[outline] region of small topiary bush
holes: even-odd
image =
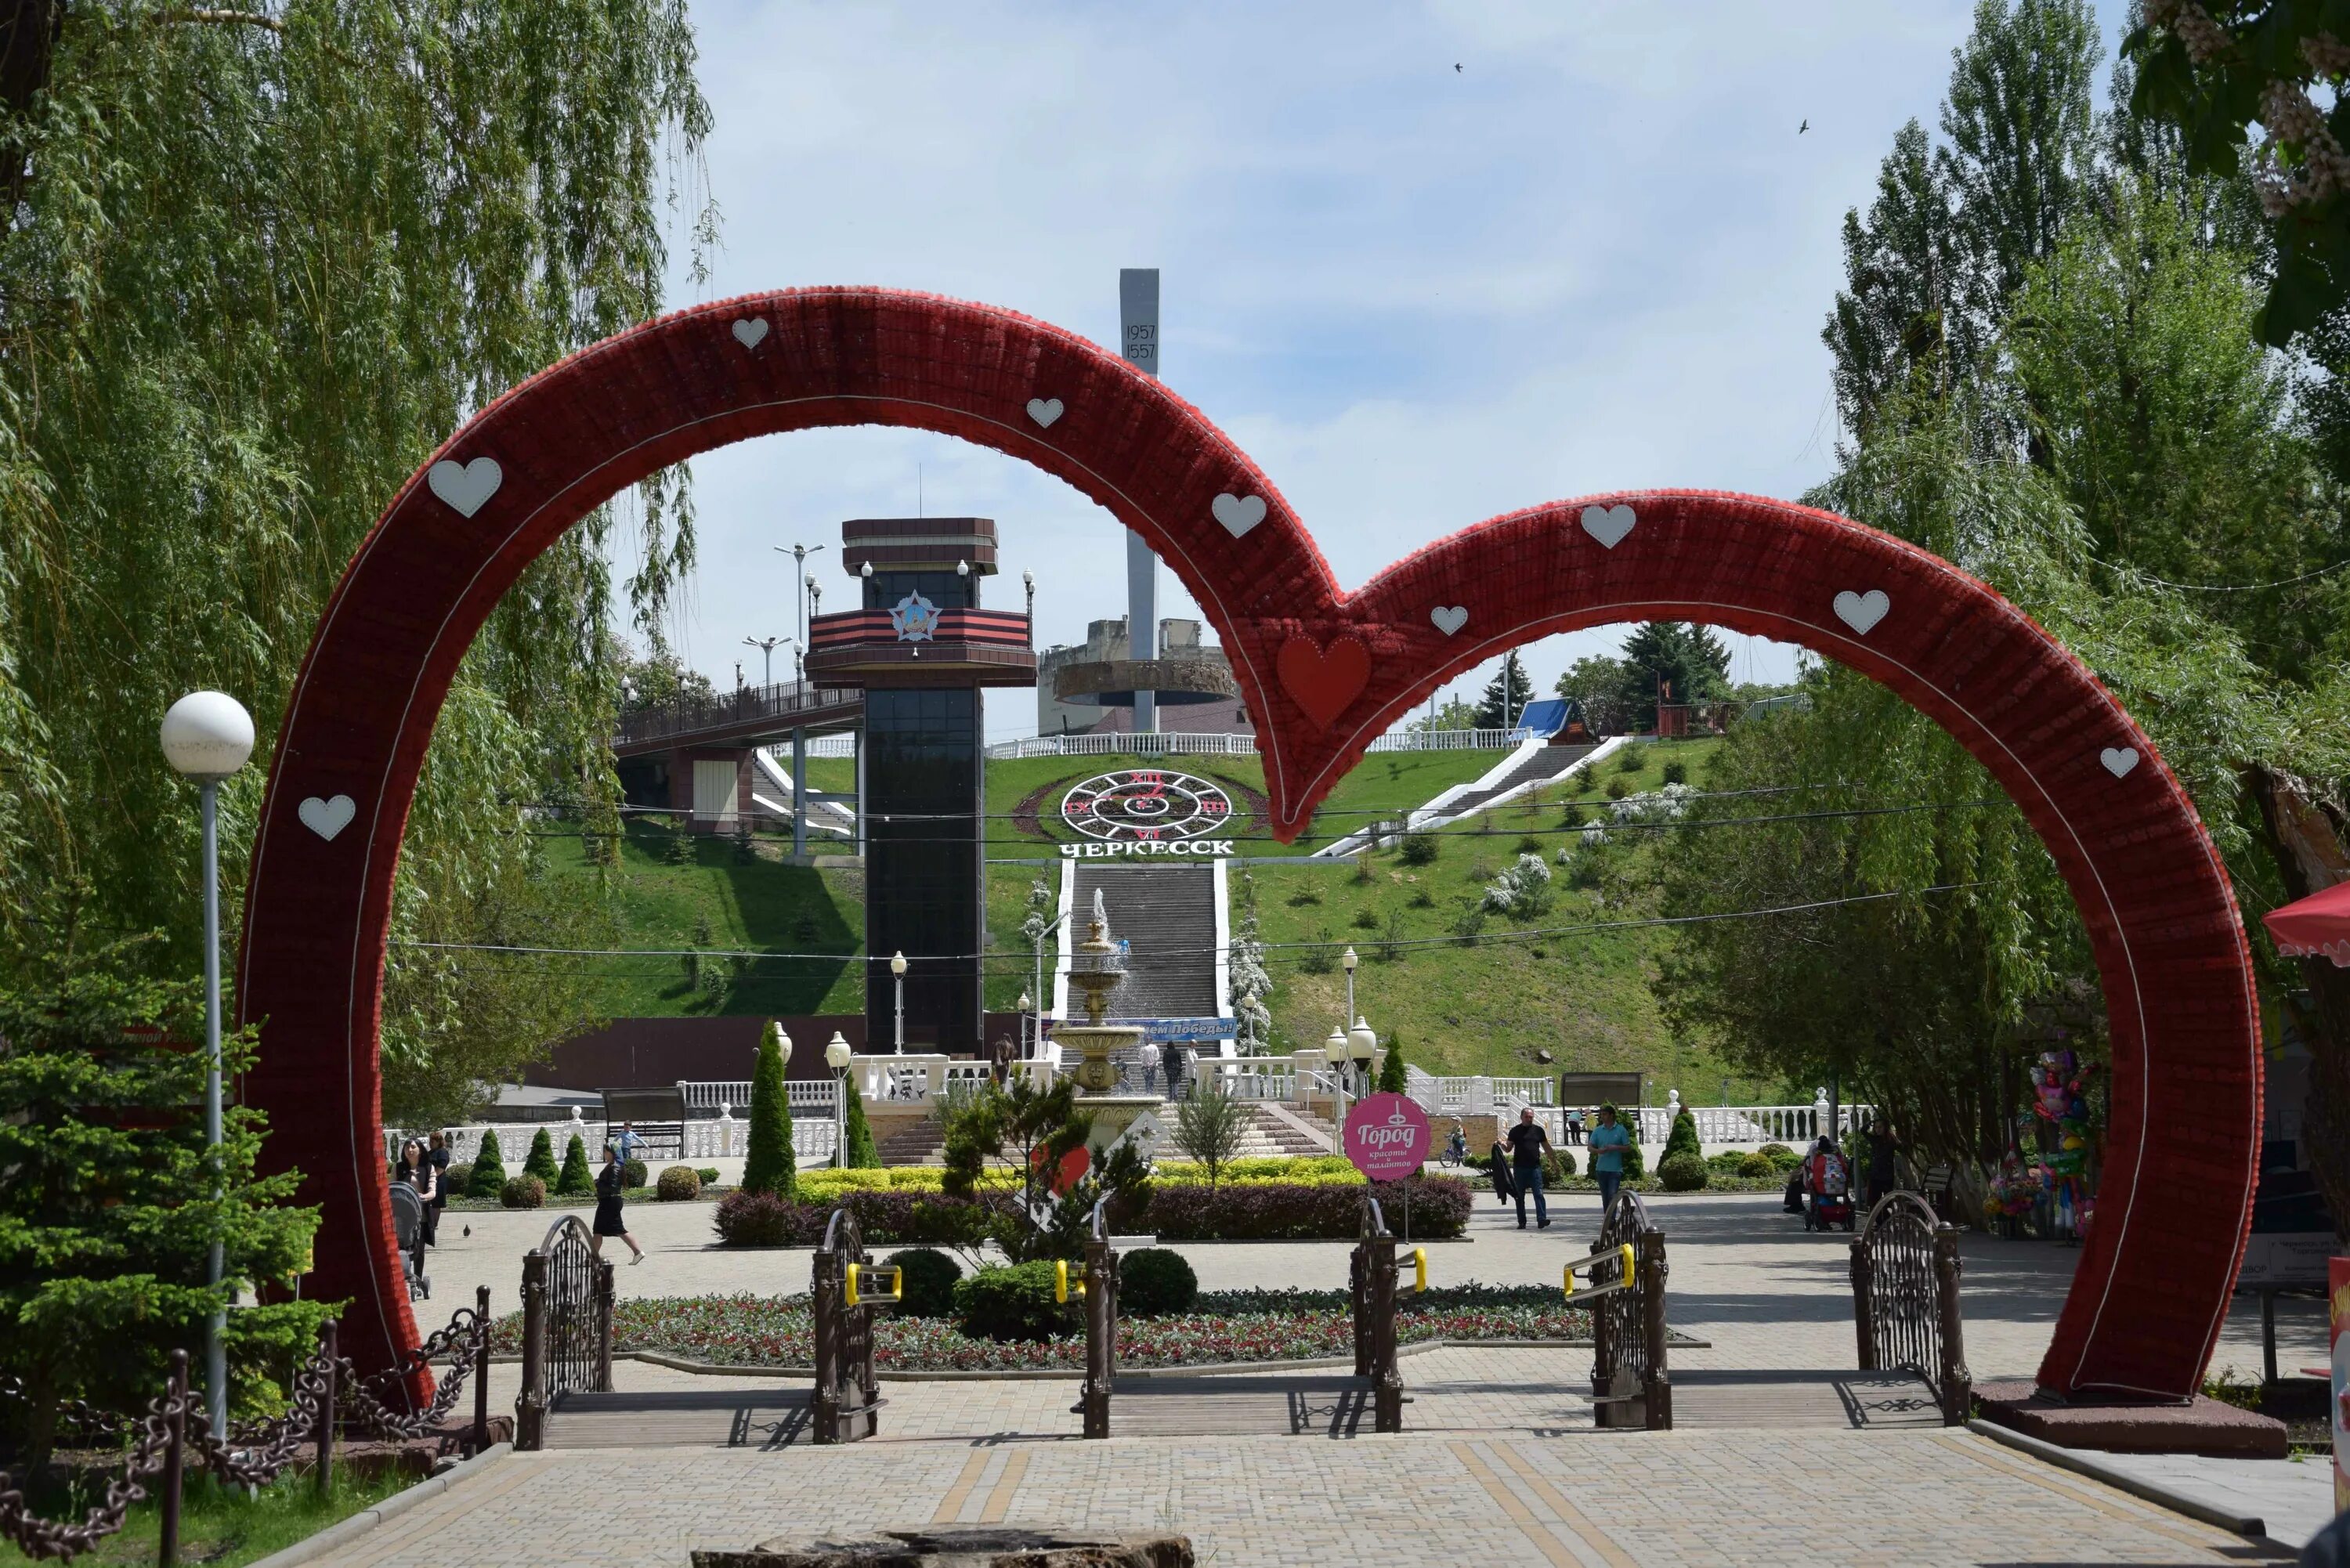
[[[1193,1307],[1199,1289],[1195,1272],[1181,1254],[1166,1248],[1146,1248],[1123,1256],[1119,1261],[1119,1309],[1143,1317],[1185,1313]]]
[[[1440,840],[1437,835],[1430,833],[1407,833],[1400,841],[1399,857],[1402,864],[1409,867],[1423,867],[1433,863],[1438,857],[1440,850]]]
[[[1774,1171],[1783,1171],[1791,1169],[1801,1163],[1801,1158],[1788,1146],[1779,1143],[1771,1143],[1763,1146],[1756,1152],[1768,1160]]]
[[[1544,1181],[1554,1187],[1576,1175],[1577,1167],[1574,1155],[1566,1149],[1554,1147],[1544,1158]]]
[[[656,1186],[655,1196],[660,1201],[680,1201],[691,1200],[699,1198],[702,1185],[698,1172],[692,1168],[681,1165],[674,1165],[661,1170]]]
[[[1736,1174],[1748,1179],[1768,1178],[1777,1174],[1778,1168],[1768,1156],[1759,1151],[1742,1154]]]
[[[1717,1177],[1735,1177],[1742,1175],[1744,1163],[1750,1157],[1746,1152],[1733,1150],[1719,1152],[1705,1158],[1705,1163],[1709,1170]]]
[[[1682,1152],[1667,1155],[1659,1164],[1659,1178],[1665,1190],[1677,1192],[1700,1190],[1708,1185],[1710,1174],[1704,1160],[1694,1153]]]
[[[544,1205],[546,1196],[546,1184],[536,1176],[525,1174],[510,1179],[504,1182],[499,1194],[501,1204],[507,1209],[537,1209]]]
[[[442,1189],[447,1196],[468,1196],[472,1190],[472,1166],[464,1162],[453,1162],[443,1174]]]
[[[630,1189],[642,1188],[648,1184],[650,1178],[648,1168],[642,1160],[629,1159],[622,1161],[623,1186]]]
[[[1697,1155],[1701,1154],[1701,1146],[1694,1116],[1684,1107],[1674,1119],[1662,1152],[1665,1159],[1682,1153]]]
[[[559,1173],[551,1190],[559,1195],[585,1194],[593,1190],[593,1179],[590,1172],[585,1143],[581,1135],[574,1134],[569,1139]]]
[[[717,1184],[721,1179],[721,1172],[718,1168],[696,1168],[696,1173],[702,1186],[709,1187]]]
[[[952,1300],[960,1328],[967,1335],[1003,1342],[1038,1342],[1049,1340],[1065,1329],[1068,1313],[1055,1298],[1055,1270],[1052,1262],[1041,1260],[1015,1265],[984,1267],[954,1285]]]
[[[951,1317],[955,1312],[954,1292],[962,1276],[957,1262],[937,1249],[922,1248],[899,1251],[883,1260],[885,1265],[900,1270],[902,1296],[897,1309],[899,1316],[930,1319]]]
[[[524,1174],[535,1177],[546,1183],[555,1183],[559,1176],[550,1133],[543,1126],[536,1132],[524,1165]]]
[[[507,1178],[494,1131],[484,1130],[477,1154],[469,1170],[467,1195],[478,1199],[498,1198]]]

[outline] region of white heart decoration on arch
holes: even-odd
[[[1845,590],[1834,596],[1833,607],[1837,617],[1859,634],[1866,635],[1885,618],[1889,609],[1889,597],[1882,589],[1871,589],[1863,594]]]
[[[1581,514],[1582,529],[1604,547],[1612,550],[1636,526],[1637,519],[1633,508],[1627,504],[1619,504],[1606,509],[1594,504],[1585,507]]]
[[[755,349],[769,333],[770,325],[766,319],[762,318],[741,318],[732,322],[732,334],[746,350]]]
[[[2100,753],[2100,762],[2109,774],[2118,779],[2126,776],[2134,770],[2140,761],[2140,753],[2133,747],[2114,748],[2109,746]]]
[[[1252,494],[1243,497],[1225,493],[1216,496],[1211,504],[1211,512],[1216,521],[1235,539],[1243,537],[1263,521],[1267,511],[1266,504],[1261,496]]]
[[[494,496],[503,483],[503,469],[494,459],[483,455],[465,464],[445,459],[433,464],[428,475],[428,486],[439,499],[463,516],[471,519]]]
[[[357,808],[352,797],[343,793],[326,798],[313,796],[304,799],[297,807],[297,815],[304,825],[324,840],[330,842],[352,821]]]
[[[1066,408],[1061,399],[1030,399],[1026,404],[1026,413],[1039,428],[1049,428],[1062,417]]]
[[[1430,620],[1447,637],[1454,635],[1464,626],[1468,617],[1466,606],[1436,606],[1430,612]]]

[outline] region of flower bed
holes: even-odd
[[[1124,1213],[1117,1222],[1171,1240],[1352,1240],[1359,1233],[1363,1182],[1247,1180],[1209,1188],[1188,1182],[1151,1181],[1139,1209]],[[818,1244],[834,1209],[845,1207],[857,1217],[867,1244],[964,1243],[977,1238],[980,1206],[1008,1202],[1011,1195],[990,1189],[975,1199],[960,1199],[910,1187],[845,1191],[825,1200],[789,1200],[764,1194],[733,1192],[721,1201],[714,1220],[723,1245],[808,1247]],[[1417,1237],[1438,1239],[1460,1236],[1473,1205],[1472,1189],[1449,1177],[1372,1185],[1391,1229],[1401,1232],[1409,1200],[1410,1231]]]
[[[1192,1312],[1155,1318],[1122,1317],[1118,1361],[1128,1367],[1198,1366],[1347,1356],[1353,1354],[1353,1326],[1344,1291],[1258,1291],[1201,1293]],[[624,1300],[615,1305],[615,1349],[656,1351],[717,1366],[805,1367],[813,1365],[813,1328],[806,1298],[739,1295]],[[1566,1306],[1557,1291],[1537,1286],[1493,1287],[1471,1282],[1399,1299],[1399,1342],[1586,1338],[1589,1331],[1587,1313]],[[884,1371],[1083,1369],[1084,1338],[1076,1333],[1036,1345],[971,1339],[945,1320],[906,1320],[881,1314],[874,1321],[876,1366]],[[520,1314],[507,1314],[494,1326],[494,1352],[512,1355],[520,1349]]]

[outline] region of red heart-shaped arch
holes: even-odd
[[[2226,877],[2189,802],[2143,734],[2081,663],[1991,590],[1929,554],[1842,518],[1784,503],[1699,491],[1639,492],[1544,504],[1478,524],[1421,550],[1345,595],[1278,490],[1225,435],[1162,385],[1075,335],[1003,310],[875,289],[813,289],[750,296],[682,311],[584,350],[516,389],[468,422],[393,500],[331,597],[281,724],[253,856],[237,1003],[264,1036],[247,1095],[273,1117],[266,1161],[306,1171],[305,1199],[325,1205],[315,1289],[354,1298],[343,1345],[373,1366],[417,1340],[393,1247],[379,1121],[377,1032],[382,966],[401,830],[441,702],[473,637],[527,564],[594,506],[656,469],[752,435],[851,423],[913,426],[975,441],[1056,474],[1144,535],[1215,624],[1260,732],[1274,827],[1286,840],[1368,744],[1437,686],[1486,658],[1551,631],[1650,618],[1703,620],[1804,644],[1880,680],[1949,730],[1999,778],[2046,843],[2078,901],[2104,979],[2113,1045],[2112,1106],[2100,1208],[2039,1378],[2054,1390],[2192,1394],[2223,1319],[2246,1225],[2260,1130],[2259,1034],[2248,958]],[[303,825],[299,803],[340,795],[355,808],[330,838]],[[2127,750],[2145,762],[2118,776],[2099,758]],[[1040,425],[1029,402],[1062,410]]]

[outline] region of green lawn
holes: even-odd
[[[1721,1076],[1711,1063],[1670,1041],[1653,1001],[1655,932],[1579,935],[1528,944],[1454,945],[1382,955],[1383,940],[1454,937],[1463,908],[1530,838],[1548,861],[1575,836],[1561,827],[1569,803],[1589,818],[1604,811],[1611,780],[1640,791],[1658,787],[1667,761],[1679,761],[1697,783],[1714,742],[1645,748],[1638,773],[1622,774],[1609,762],[1580,796],[1568,783],[1444,830],[1439,861],[1413,870],[1391,849],[1376,857],[1368,884],[1350,866],[1259,864],[1249,868],[1267,941],[1353,943],[1365,957],[1358,982],[1364,1010],[1382,1030],[1401,1029],[1409,1058],[1432,1071],[1543,1072],[1533,1053],[1547,1048],[1564,1067],[1643,1067],[1675,1076],[1694,1097],[1718,1098]],[[624,841],[620,866],[599,881],[574,836],[546,840],[550,873],[578,881],[580,897],[605,898],[615,948],[819,954],[816,958],[703,961],[712,981],[690,982],[681,959],[610,959],[584,965],[597,981],[591,1004],[610,1017],[856,1012],[861,1007],[862,874],[788,867],[781,836],[763,836],[747,865],[726,838],[694,838],[689,864],[669,864],[666,830],[637,822]],[[988,765],[989,845],[987,1006],[1007,1012],[1032,981],[1033,950],[1017,935],[1033,881],[1058,888],[1058,866],[1003,864],[1010,858],[1057,859],[1055,846],[1018,833],[1009,815],[1031,793],[1120,769],[1159,764],[1260,790],[1263,772],[1255,756],[1186,758],[1149,764],[1130,756],[1002,761]],[[1393,815],[1492,769],[1504,753],[1487,752],[1374,754],[1340,784],[1325,809],[1322,843],[1379,815]],[[1276,1029],[1285,1044],[1318,1044],[1341,1011],[1339,976],[1309,972],[1295,950],[1274,954]],[[1553,909],[1522,927],[1623,918],[1603,888],[1572,888],[1559,877]],[[830,759],[810,768],[819,788],[847,790],[852,763]],[[1244,846],[1253,856],[1303,857],[1312,840],[1286,848],[1261,839]],[[1513,922],[1493,915],[1480,938],[1508,930]],[[1058,789],[1041,804],[1048,829]]]
[[[307,1474],[286,1475],[252,1497],[240,1489],[220,1487],[203,1476],[191,1476],[183,1487],[179,1559],[183,1563],[203,1563],[211,1568],[236,1568],[277,1552],[416,1482],[417,1476],[386,1474],[352,1479],[348,1469],[338,1469],[332,1495],[321,1499]],[[158,1556],[159,1504],[151,1498],[130,1510],[124,1529],[74,1562],[103,1568],[154,1563]],[[88,1496],[57,1495],[36,1499],[37,1511],[47,1519],[79,1518],[83,1509],[101,1500],[95,1493]],[[12,1543],[0,1537],[0,1565],[30,1563]]]
[[[1362,961],[1356,979],[1357,1009],[1383,1033],[1399,1033],[1408,1060],[1433,1073],[1534,1075],[1566,1070],[1647,1070],[1659,1088],[1678,1087],[1695,1104],[1749,1091],[1706,1052],[1673,1038],[1656,1005],[1657,956],[1669,938],[1655,930],[1578,932],[1513,940],[1511,933],[1637,918],[1646,911],[1632,858],[1650,852],[1622,834],[1617,847],[1589,858],[1586,888],[1555,861],[1563,846],[1582,853],[1580,832],[1563,827],[1566,805],[1576,804],[1586,821],[1604,812],[1607,781],[1621,776],[1632,791],[1657,788],[1666,762],[1679,761],[1696,784],[1717,742],[1646,748],[1638,772],[1619,774],[1610,760],[1585,794],[1565,784],[1441,831],[1435,862],[1413,868],[1391,847],[1351,867],[1255,865],[1233,875],[1235,924],[1252,890],[1264,941],[1355,946]],[[1320,1043],[1344,1013],[1345,977],[1330,953],[1274,947],[1268,954],[1276,1041],[1284,1050]],[[1495,911],[1475,916],[1485,886],[1522,853],[1539,853],[1555,872],[1549,909],[1523,918]]]
[[[822,957],[701,961],[717,973],[714,986],[689,981],[682,959],[615,959],[586,966],[597,981],[590,1005],[608,1016],[745,1015],[857,1012],[861,1010],[862,872],[795,867],[783,863],[788,842],[760,838],[752,862],[738,864],[732,840],[716,836],[692,836],[691,862],[676,866],[664,859],[671,837],[663,826],[631,821],[618,867],[608,873],[602,891],[577,837],[566,836],[546,840],[549,874],[577,880],[582,898],[607,898],[615,949],[680,950],[703,945],[716,951],[759,951]]]

